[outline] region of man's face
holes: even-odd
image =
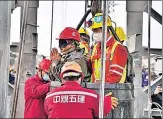
[[[12,71],[10,72],[14,77],[16,75],[16,71]]]
[[[73,40],[59,40],[59,47],[62,54],[66,54],[70,52],[72,48],[73,50],[74,47]]]
[[[102,33],[102,28],[95,28],[97,29],[93,29],[91,30],[95,33]]]
[[[46,81],[50,80],[49,76],[49,72],[48,74],[49,70],[48,72],[46,72],[40,69],[38,69],[38,74],[41,79]]]
[[[102,28],[95,28],[97,29],[92,29],[93,33],[94,31],[93,38],[96,44],[96,42],[101,42],[102,40]],[[108,39],[110,35],[108,31],[107,33],[107,37]]]

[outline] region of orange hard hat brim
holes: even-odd
[[[60,74],[61,79],[63,80],[63,74],[68,71],[72,71],[76,72],[78,71],[72,70],[66,70]],[[84,74],[82,72],[77,72],[80,73],[81,73],[81,78],[84,79]]]

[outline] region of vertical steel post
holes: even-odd
[[[51,25],[51,35],[50,48],[50,52],[52,49],[52,45],[53,33],[53,17],[54,5],[54,0],[52,0],[52,12]]]
[[[105,86],[105,66],[106,56],[106,52],[105,48],[106,50],[106,46],[107,30],[107,9],[106,11],[107,7],[106,8],[107,4],[107,0],[104,0],[103,3],[103,19],[102,23],[103,22],[102,30],[102,34],[101,49],[101,53],[102,51],[101,56],[101,71],[100,82],[101,80],[100,87],[100,92],[99,107],[99,118],[103,118],[104,117],[103,112],[104,114],[104,92],[105,88],[104,90]]]
[[[151,74],[150,70],[151,72],[150,65],[150,58],[151,60],[150,55],[151,54],[150,51],[151,44],[150,46],[151,40],[151,17],[150,19],[151,11],[152,1],[150,0],[148,0],[148,107],[149,109],[148,118],[151,118]]]
[[[88,0],[85,0],[85,13],[86,15],[88,4]],[[86,20],[85,18],[84,27],[85,29],[86,27]]]

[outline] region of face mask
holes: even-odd
[[[45,81],[49,81],[50,79],[48,74],[44,74],[43,79]]]
[[[93,35],[93,39],[96,41],[94,42],[101,42],[102,40],[102,32],[98,33],[94,33]]]

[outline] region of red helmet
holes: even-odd
[[[80,36],[79,32],[75,29],[71,27],[66,27],[61,33],[59,37],[59,40],[67,40],[72,39],[77,41],[80,42]]]
[[[45,72],[49,72],[48,71],[51,65],[51,61],[48,59],[44,59],[40,62],[39,66],[39,70],[40,69]]]

